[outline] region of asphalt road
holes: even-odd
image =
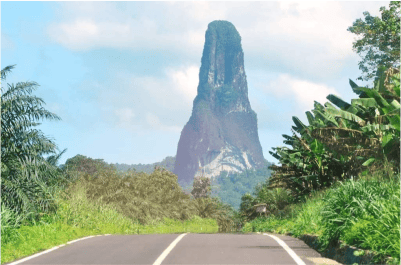
[[[151,264],[155,265],[166,264],[295,264],[299,265],[308,264],[339,264],[327,259],[322,259],[320,254],[306,245],[303,241],[287,236],[271,234],[193,234],[161,234],[139,235],[119,235],[99,236],[88,238],[65,245],[45,253],[39,253],[34,257],[28,257],[12,263],[9,265],[46,264]]]

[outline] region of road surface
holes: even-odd
[[[45,264],[149,264],[153,265],[170,264],[293,264],[297,265],[324,264],[339,264],[332,260],[322,258],[320,254],[306,245],[303,241],[289,236],[270,234],[258,234],[254,233],[242,234],[189,234],[161,234],[139,235],[118,235],[98,236],[87,238],[64,245],[46,252],[42,252],[8,264],[10,265]]]

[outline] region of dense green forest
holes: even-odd
[[[128,171],[129,170],[134,170],[138,172],[144,172],[149,174],[153,172],[155,168],[156,167],[160,167],[165,169],[171,172],[173,172],[175,163],[175,155],[174,157],[170,156],[168,156],[160,162],[158,162],[151,164],[134,164],[130,165],[122,163],[123,164],[116,163],[111,165],[115,166],[117,170],[124,172]]]

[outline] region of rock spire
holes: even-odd
[[[264,159],[258,135],[257,122],[257,115],[251,108],[248,96],[247,80],[244,68],[244,56],[241,44],[241,37],[233,24],[227,21],[213,21],[208,26],[205,37],[205,42],[201,62],[197,92],[193,105],[192,115],[182,131],[177,150],[174,172],[178,177],[180,183],[189,183],[197,176],[202,175],[210,177],[219,175],[221,171],[240,172],[248,169],[261,168],[264,164]]]

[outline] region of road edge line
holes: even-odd
[[[168,248],[163,251],[163,252],[157,259],[153,264],[154,265],[160,265],[167,256],[175,246],[184,236],[188,234],[189,233],[184,233],[177,237],[168,247]]]
[[[67,245],[68,244],[74,243],[78,241],[97,236],[102,236],[100,235],[96,235],[94,236],[90,236],[82,238],[75,240],[70,241],[64,244],[59,245],[47,250],[40,252],[24,258],[10,263],[5,263],[8,265],[16,265],[26,261],[48,253],[59,248]]]
[[[304,261],[289,247],[286,243],[277,237],[273,235],[268,235],[270,234],[263,233],[263,235],[266,235],[272,237],[278,244],[284,248],[287,252],[294,260],[298,265],[306,265]]]

